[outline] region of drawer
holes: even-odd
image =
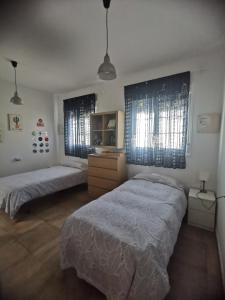
[[[216,202],[209,201],[207,200],[202,200],[197,198],[193,198],[191,197],[190,196],[188,205],[190,209],[198,210],[203,212],[206,213],[211,214],[215,214]]]
[[[193,225],[206,229],[213,231],[214,229],[214,227],[215,219],[213,214],[208,214],[200,211],[189,209],[188,212],[188,224]]]
[[[88,175],[91,176],[106,178],[106,179],[119,180],[119,176],[118,171],[110,169],[106,169],[94,167],[89,167],[88,170]]]
[[[88,166],[91,167],[97,167],[106,169],[110,169],[117,170],[117,159],[115,158],[106,158],[90,156],[88,158]]]
[[[118,186],[118,181],[115,181],[101,178],[97,177],[88,176],[88,185],[90,185],[102,188],[106,190],[111,190]]]
[[[88,188],[88,192],[91,197],[96,198],[97,198],[106,193],[110,191],[105,190],[101,188],[89,185]]]

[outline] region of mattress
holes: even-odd
[[[86,182],[87,178],[87,173],[86,171],[75,168],[63,166],[54,166],[49,168],[41,169],[0,178],[0,208],[10,215],[11,218],[14,218],[20,207],[25,203],[33,199],[41,197],[61,190],[69,188],[80,184]]]
[[[186,208],[187,202],[184,191],[162,183],[154,183],[147,180],[137,178],[136,180],[130,180],[119,187],[96,200],[86,205],[68,217],[62,229],[61,238],[61,269],[75,268],[79,277],[85,280],[105,294],[108,300],[159,300],[164,298],[168,292],[170,287],[167,271],[167,266],[172,253]]]

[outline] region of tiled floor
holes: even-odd
[[[26,205],[20,212],[18,216],[18,222],[12,222],[4,213],[0,213],[0,288],[3,300],[26,300],[30,299],[35,300],[70,300],[74,299],[79,300],[102,300],[106,298],[92,287],[76,277],[75,271],[72,270],[62,273],[59,266],[59,241],[60,229],[66,217],[81,206],[87,203],[91,200],[88,196],[87,191],[82,187],[69,190],[52,195]],[[166,300],[216,300],[223,299],[221,280],[215,236],[214,234],[203,230],[188,226],[184,224],[181,229],[176,247],[168,268],[171,282],[171,291]]]
[[[194,299],[199,300],[217,300],[224,299],[224,296],[222,286],[220,269],[216,239],[215,234],[207,231],[183,224],[180,231],[178,241],[175,247],[174,253],[170,261],[168,269],[169,277],[170,277],[171,289],[170,293],[167,298],[167,300],[181,299],[184,300]]]

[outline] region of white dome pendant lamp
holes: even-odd
[[[19,97],[17,89],[17,81],[16,74],[17,62],[15,61],[10,61],[14,69],[15,75],[15,90],[14,95],[10,100],[10,102],[16,105],[22,105],[24,104],[21,98]]]
[[[106,10],[106,53],[104,58],[104,62],[101,64],[98,70],[98,74],[100,79],[105,80],[112,80],[116,78],[116,70],[113,64],[111,63],[110,58],[108,52],[108,8],[109,10],[111,0],[103,0],[103,4]]]

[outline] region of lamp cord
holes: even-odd
[[[106,9],[106,54],[108,54],[108,9]]]
[[[201,202],[204,208],[209,209],[207,210],[211,210],[211,209],[215,204],[216,206],[216,202],[218,199],[225,198],[225,195],[214,198],[217,200],[214,202],[209,206],[205,205],[205,202],[203,202],[208,200],[205,199],[203,199],[198,195],[202,193],[200,191],[198,194],[197,192],[197,197],[200,201],[201,199]]]
[[[16,68],[14,68],[15,74],[15,83],[16,93],[17,91],[17,81],[16,72]]]
[[[225,195],[223,196],[216,197],[217,200],[223,198],[225,198]]]

